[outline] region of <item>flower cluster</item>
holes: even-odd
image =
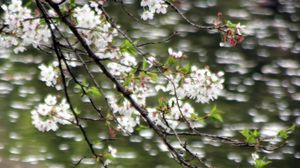
[[[153,81],[148,77],[140,77],[140,79],[130,83],[127,88],[132,94],[134,99],[138,102],[139,102],[140,105],[145,106],[146,106],[146,99],[149,97],[156,96],[157,94],[156,90],[153,87]]]
[[[189,77],[185,78],[184,83],[182,87],[184,88],[185,94],[188,97],[197,101],[195,102],[207,103],[211,100],[213,100],[217,99],[219,95],[220,95],[223,88],[223,84],[224,80],[222,77],[223,77],[224,73],[220,71],[216,74],[211,72],[208,68],[200,69],[198,67],[194,66],[191,69],[191,73]]]
[[[1,7],[4,11],[3,21],[4,27],[3,31],[5,35],[0,35],[0,42],[2,46],[7,48],[14,47],[14,52],[16,53],[25,51],[27,46],[31,46],[36,47],[48,44],[51,34],[49,30],[46,25],[41,24],[41,19],[34,17],[29,9],[25,7],[22,7],[22,0],[12,0],[11,4],[7,5],[2,5]]]
[[[66,125],[67,124],[71,124],[74,119],[73,115],[70,113],[69,109],[69,105],[64,98],[60,103],[57,102],[57,98],[55,96],[49,95],[45,98],[44,103],[40,104],[36,107],[36,109],[31,112],[32,116],[32,122],[33,124],[38,130],[43,132],[53,130],[51,131],[56,131],[58,128],[58,124]]]
[[[200,69],[196,66],[192,66],[191,69],[191,73],[188,75],[184,77],[183,75],[177,74],[176,76],[170,75],[167,76],[168,80],[168,82],[166,86],[157,85],[155,90],[161,90],[165,92],[168,92],[174,96],[176,92],[177,97],[181,99],[187,97],[191,99],[195,99],[197,103],[208,103],[209,101],[217,99],[219,95],[221,95],[222,92],[224,79],[222,78],[224,74],[224,73],[220,71],[216,74],[211,72],[208,68]]]
[[[244,39],[244,37],[242,33],[242,29],[246,26],[239,24],[241,23],[236,24],[232,24],[232,23],[228,21],[227,23],[227,27],[229,28],[225,29],[225,32],[223,36],[223,40],[224,42],[228,42],[231,46],[235,46],[239,43],[241,43]]]
[[[159,13],[164,14],[168,11],[167,10],[168,5],[163,1],[165,0],[142,0],[141,2],[141,6],[144,8],[146,8],[142,14],[141,17],[143,20],[152,20],[154,16],[155,13],[159,14]]]
[[[116,58],[118,60],[118,64],[117,62],[111,62],[107,64],[107,66],[111,74],[115,76],[122,76],[128,73],[132,70],[132,67],[135,67],[137,65],[137,61],[136,58],[129,54],[130,53],[125,52],[125,53],[118,55],[117,55],[113,58]]]
[[[184,117],[186,119],[190,119],[191,116],[194,111],[193,107],[188,103],[183,103],[183,102],[179,100],[175,100],[177,99],[173,97],[174,98],[169,99],[168,103],[169,111],[165,116],[167,124],[172,128],[174,129],[178,126],[180,119]]]
[[[59,74],[59,70],[57,68],[56,64],[51,64],[47,66],[43,64],[38,67],[41,70],[40,75],[40,80],[44,82],[45,82],[48,87],[59,87],[58,82]]]
[[[188,102],[184,103],[180,100],[178,100],[174,97],[173,97],[168,100],[167,104],[163,107],[161,107],[160,111],[159,111],[154,108],[148,108],[149,114],[150,119],[157,125],[167,130],[174,129],[175,129],[183,122],[181,121],[186,121],[191,122],[192,120],[192,114],[194,113],[194,109]]]
[[[100,56],[105,53],[106,50],[109,45],[113,40],[113,37],[117,35],[117,30],[113,28],[112,27],[110,23],[106,21],[105,17],[99,7],[99,3],[91,2],[89,5],[87,4],[81,7],[77,7],[75,8],[73,17],[75,18],[76,22],[76,26],[81,34],[84,38],[87,44],[93,46],[94,48],[95,53],[100,53]]]
[[[214,21],[214,28],[221,32],[223,35],[223,41],[224,43],[219,43],[222,47],[225,43],[229,43],[231,47],[232,46],[236,46],[239,42],[240,44],[244,39],[243,33],[242,33],[245,26],[240,24],[240,23],[235,24],[228,20],[227,20],[225,24],[223,22],[221,18],[222,17],[222,13],[220,12],[218,12],[217,17]]]
[[[61,76],[60,78],[59,62],[57,61],[53,61],[52,63],[48,65],[42,64],[37,67],[40,69],[40,80],[44,82],[45,82],[46,86],[50,87],[54,87],[58,90],[61,90],[63,85],[62,86]],[[67,65],[63,62],[62,63],[62,70],[63,68],[65,78],[69,78],[70,76],[67,69],[67,66],[70,68],[71,67],[76,67],[81,65],[81,64],[73,54],[69,54],[67,53],[64,55],[66,60]]]
[[[124,100],[122,103],[118,103],[116,97],[111,95],[112,96],[107,96],[108,101],[112,110],[115,115],[119,115],[117,116],[118,128],[120,129],[125,133],[130,133],[134,132],[134,128],[140,123],[140,115],[131,104],[128,100]]]
[[[161,90],[164,92],[167,92],[171,94],[172,95],[176,95],[181,99],[182,99],[186,96],[185,91],[183,87],[181,87],[181,82],[183,79],[184,78],[183,75],[179,74],[174,75],[170,74],[165,76],[167,77],[167,83],[164,87],[164,85],[156,85],[155,89],[158,91]]]
[[[110,94],[107,98],[107,99],[113,112],[117,119],[118,128],[122,130],[125,133],[130,133],[134,132],[134,128],[140,123],[140,114],[132,105],[127,99],[122,100],[118,100],[115,96],[111,95]],[[139,80],[136,80],[130,83],[127,87],[128,91],[132,92],[132,98],[141,106],[145,107],[146,105],[146,99],[149,97],[154,96],[158,93],[154,90],[150,79],[146,77],[144,77]]]

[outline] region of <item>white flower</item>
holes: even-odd
[[[57,104],[57,100],[55,96],[49,95],[45,98],[45,103],[39,104],[36,109],[31,112],[32,116],[32,122],[33,124],[38,130],[43,132],[53,130],[51,131],[56,131],[59,127],[58,128],[58,124],[70,124],[74,119],[73,115],[71,114],[69,110],[69,106],[66,102],[65,100],[62,100],[60,104]]]
[[[150,11],[144,11],[141,16],[142,19],[145,20],[152,20],[154,16],[154,13]]]
[[[112,161],[108,159],[106,159],[104,163],[104,166],[107,166],[112,163]]]
[[[156,60],[157,59],[153,56],[151,56],[147,58],[147,63],[149,64],[149,68],[151,68],[154,64],[155,66]]]
[[[114,114],[119,116],[117,118],[118,128],[121,129],[125,134],[134,132],[134,128],[140,123],[140,115],[131,104],[128,100],[125,99],[123,102],[119,103],[117,101],[116,97],[112,95],[106,97],[112,110]]]
[[[186,121],[191,122],[192,122],[191,117],[194,112],[194,109],[189,103],[185,102],[185,103],[180,100],[178,100],[174,97],[173,97],[168,100],[168,107],[169,111],[168,112],[163,114],[163,113],[158,111],[154,108],[147,108],[147,110],[149,113],[149,117],[156,125],[161,127],[167,130],[170,130],[170,128],[175,129],[176,129],[178,125]],[[181,119],[185,118],[184,119],[184,120]]]
[[[46,104],[39,104],[37,108],[37,112],[41,115],[44,116],[49,115],[50,111],[51,113],[52,107]]]
[[[76,7],[74,11],[74,15],[73,15],[76,20],[77,24],[76,26],[79,27],[79,32],[81,33],[85,40],[87,44],[93,46],[96,54],[102,53],[106,50],[108,45],[113,41],[113,37],[117,35],[117,31],[113,28],[112,27],[110,23],[106,21],[105,17],[102,15],[102,11],[99,8],[99,4],[95,2],[91,1],[89,6],[88,4],[87,4],[81,7]],[[101,57],[102,55],[98,56]]]
[[[118,63],[112,62],[111,62],[107,64],[107,67],[111,74],[115,76],[121,76],[131,71],[131,68],[126,66],[124,66]]]
[[[181,108],[181,110],[183,114],[184,117],[188,119],[189,119],[194,112],[194,108],[188,103],[184,103],[184,104]]]
[[[254,161],[260,158],[259,157],[259,156],[256,152],[251,154],[252,158]]]
[[[12,50],[15,52],[13,53],[18,54],[19,52],[23,52],[27,49],[23,46],[18,46]]]
[[[45,132],[51,131],[49,130],[56,131],[58,129],[57,122],[56,124],[55,120],[51,119],[47,119],[45,120],[39,113],[39,112],[34,110],[34,111],[31,112],[32,116],[32,122],[33,124],[39,131],[43,132],[47,131]]]
[[[241,25],[239,22],[236,26],[236,30],[238,35],[242,35],[243,30],[246,26],[245,25]]]
[[[169,55],[177,59],[184,57],[183,56],[183,52],[180,51],[176,52],[172,50],[174,49],[170,48],[168,50]]]
[[[142,0],[141,2],[141,6],[144,8],[146,8],[142,14],[141,17],[143,20],[152,20],[154,16],[155,13],[160,14],[158,13],[164,14],[168,11],[167,10],[168,5],[162,0]]]
[[[130,133],[134,132],[134,128],[138,125],[136,124],[139,124],[139,120],[135,119],[131,116],[120,116],[122,117],[117,117],[118,125],[119,123],[118,128],[119,128],[124,131],[125,131],[124,133],[130,132],[128,133]]]
[[[132,56],[128,53],[123,53],[120,59],[120,63],[112,62],[108,63],[107,66],[108,69],[112,75],[117,76],[121,76],[125,75],[131,71],[133,66],[134,68],[137,64],[136,58]]]
[[[167,13],[167,9],[168,5],[160,3],[156,9],[156,13],[166,14]]]
[[[41,20],[38,18],[34,18],[29,9],[25,7],[22,7],[22,0],[12,0],[9,6],[3,5],[0,7],[4,10],[4,14],[2,19],[6,27],[4,27],[2,31],[6,33],[0,35],[1,42],[2,46],[7,48],[12,47],[16,47],[12,50],[16,53],[22,52],[26,50],[26,47],[31,45],[36,48],[41,45],[46,45],[49,43],[49,39],[51,35],[46,25],[41,25],[40,22]]]
[[[112,50],[111,50],[104,52],[100,51],[102,52],[97,52],[95,53],[98,58],[101,59],[112,59],[110,60],[115,59],[117,59],[119,56],[119,51],[115,49]]]
[[[178,100],[174,97],[168,100],[170,101],[168,102],[170,109],[171,112],[170,113],[168,116],[169,116],[173,119],[177,120],[184,117],[184,118],[188,119],[190,118],[192,113],[194,113],[194,108],[188,103],[184,103],[180,100]]]
[[[81,28],[85,28],[94,29],[95,27],[101,23],[100,16],[101,15],[98,15],[92,10],[88,4],[87,4],[82,7],[79,7],[75,8],[74,13],[74,17],[75,17],[77,22],[77,26]]]
[[[117,153],[117,149],[109,145],[108,147],[108,151],[112,156],[113,157],[115,158],[117,156],[116,153]]]
[[[117,149],[109,145],[108,148],[108,153],[110,153],[112,157],[115,157],[113,158],[117,157],[116,153],[117,155]],[[106,159],[104,163],[105,167],[106,166],[112,163],[113,162],[109,159]]]
[[[169,75],[167,76],[168,80],[168,82],[166,86],[167,87],[162,87],[162,89],[164,92],[168,92],[172,95],[175,95],[175,90],[176,92],[177,97],[182,98],[184,98],[186,95],[184,88],[181,87],[179,82],[183,79],[183,76],[179,74],[175,75],[177,76]]]
[[[56,104],[57,102],[56,97],[51,95],[48,95],[45,100],[45,103],[50,106],[52,106]]]
[[[130,67],[135,66],[137,65],[137,63],[136,58],[132,56],[128,53],[123,53],[123,57],[120,61],[121,64],[127,66],[132,66]]]
[[[60,104],[56,106],[57,115],[56,116],[56,121],[61,124],[64,125],[69,124],[71,123],[69,122],[74,120],[73,113],[72,115],[69,111],[70,106],[69,105],[66,101],[67,100],[63,99]]]
[[[46,83],[46,85],[50,87],[50,86],[52,87],[56,86],[58,77],[59,77],[59,75],[58,71],[56,71],[54,66],[51,65],[47,66],[43,64],[38,67],[41,70],[40,75],[40,80]]]
[[[191,67],[192,71],[189,77],[185,78],[185,80],[183,86],[182,86],[184,90],[186,96],[192,99],[196,99],[196,102],[207,103],[211,100],[215,100],[220,95],[223,88],[223,84],[224,80],[222,77],[217,75],[223,75],[222,71],[217,74],[211,72],[208,68],[200,69],[195,66]]]
[[[162,85],[156,85],[155,88],[157,91],[161,90],[164,92],[168,92],[172,95],[176,94],[179,99],[182,99],[186,97],[197,100],[196,101],[196,102],[207,103],[212,100],[213,100],[217,99],[219,95],[221,95],[223,88],[223,84],[224,80],[223,78],[224,72],[219,72],[216,74],[211,72],[208,68],[200,69],[195,66],[192,66],[191,70],[192,72],[188,75],[183,78],[183,76],[179,74],[175,75],[177,76],[171,75],[167,75],[167,82],[166,86]]]

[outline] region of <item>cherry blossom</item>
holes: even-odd
[[[59,124],[65,125],[67,124],[71,124],[74,119],[73,115],[70,113],[69,108],[69,103],[68,105],[64,98],[58,105],[57,99],[55,96],[49,95],[45,98],[44,103],[38,105],[35,110],[31,111],[32,117],[32,122],[35,127],[40,131],[42,132],[55,131],[59,128]]]
[[[168,11],[167,10],[168,5],[162,0],[142,0],[141,2],[141,6],[145,8],[144,12],[142,13],[141,18],[144,20],[152,20],[154,17],[154,13],[161,14],[159,13],[164,14]]]
[[[118,103],[116,97],[112,95],[109,96],[107,96],[110,106],[112,109],[114,114],[119,116],[117,118],[118,125],[119,123],[118,128],[124,132],[125,133],[130,133],[134,132],[134,128],[140,123],[139,116],[140,115],[134,108],[129,101],[125,100],[121,103]]]
[[[222,78],[224,73],[220,72],[216,74],[211,72],[208,68],[200,69],[198,67],[194,66],[190,69],[192,69],[192,71],[189,77],[185,78],[183,86],[185,93],[185,95],[191,99],[195,99],[197,101],[195,102],[207,103],[211,100],[213,100],[217,99],[219,95],[221,95],[222,92],[224,79]]]
[[[51,87],[55,87],[57,84],[58,79],[59,75],[59,70],[53,65],[54,64],[50,65],[47,66],[43,64],[38,67],[41,70],[40,75],[40,80],[46,83],[47,86]]]
[[[223,72],[219,72],[216,74],[211,72],[208,68],[200,69],[195,66],[191,66],[191,73],[185,76],[178,74],[175,76],[172,74],[166,76],[167,80],[166,85],[161,85],[159,84],[154,87],[158,91],[162,90],[163,92],[167,92],[172,95],[176,95],[180,100],[186,97],[192,99],[196,100],[196,102],[201,103],[207,103],[218,98],[222,94],[223,86],[224,79],[222,78],[224,74]]]
[[[157,125],[167,130],[174,129],[175,129],[182,123],[184,123],[182,121],[186,120],[190,122],[192,122],[191,118],[193,113],[194,113],[194,109],[188,102],[184,102],[180,100],[179,101],[176,97],[172,97],[168,100],[167,107],[168,110],[164,112],[160,112],[154,108],[147,108],[148,112],[150,113],[149,115],[152,121]]]
[[[106,20],[104,16],[102,15],[102,11],[97,7],[100,5],[94,2],[91,2],[90,5],[87,4],[81,7],[76,7],[74,11],[74,16],[76,20],[79,31],[85,39],[87,44],[93,46],[95,50],[95,53],[104,53],[108,45],[113,41],[113,37],[117,35],[117,30],[113,28],[112,27]],[[99,54],[100,59],[102,54]]]
[[[169,55],[177,59],[184,57],[183,56],[183,52],[181,51],[176,52],[172,50],[174,49],[170,48],[168,50]]]
[[[3,19],[4,21],[4,25],[6,25],[2,31],[6,33],[0,36],[0,42],[2,45],[1,47],[9,48],[14,46],[14,52],[17,53],[25,51],[27,46],[31,45],[36,48],[39,46],[43,46],[49,44],[49,39],[51,35],[49,30],[46,25],[41,25],[41,19],[34,17],[29,9],[25,7],[22,7],[22,0],[12,0],[11,4],[7,5],[2,5],[1,7],[4,11]]]

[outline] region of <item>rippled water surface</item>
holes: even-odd
[[[189,25],[170,9],[168,14],[158,17],[149,24],[142,24],[133,20],[124,13],[118,5],[110,7],[108,11],[114,13],[115,18],[124,29],[128,28],[128,33],[135,38],[140,38],[144,41],[164,39],[175,30],[179,33],[166,44],[149,45],[145,49],[158,55],[167,53],[167,46],[184,51],[190,61],[200,66],[208,65],[214,70],[225,70],[226,90],[221,98],[215,102],[223,112],[225,125],[208,125],[203,131],[229,136],[238,135],[237,131],[246,127],[262,129],[262,134],[268,136],[276,135],[277,131],[290,125],[295,122],[298,127],[285,147],[265,155],[274,162],[269,167],[276,168],[298,168],[300,164],[300,40],[300,0],[232,0],[228,1],[220,0],[185,0],[177,4],[192,20],[200,24],[210,24],[218,11],[223,12],[224,16],[235,22],[240,22],[247,26],[246,33],[248,34],[242,44],[233,48],[219,47],[220,36],[217,32],[198,31]],[[74,127],[66,126],[56,132],[40,133],[32,126],[30,111],[46,95],[54,91],[50,88],[46,88],[44,84],[38,80],[38,71],[37,66],[43,61],[53,59],[47,56],[30,52],[20,55],[14,55],[5,50],[0,50],[0,167],[51,167],[55,168],[70,167],[82,157],[88,155],[89,151],[80,133]],[[179,167],[168,155],[165,148],[151,130],[144,130],[130,137],[121,137],[110,143],[118,149],[118,156],[113,167],[119,164],[125,167]],[[223,168],[240,167],[249,167],[251,149],[234,147],[200,138],[194,138],[192,145],[194,151],[217,167]],[[93,123],[87,126],[94,142],[108,136],[99,123]],[[136,15],[138,5],[129,5],[137,2],[130,0],[126,0],[125,6]],[[91,159],[84,159],[80,167],[95,167],[95,161]],[[203,111],[209,109],[211,105],[198,105],[196,110]],[[97,144],[95,149],[101,149],[107,144]],[[180,146],[174,142],[173,146]]]

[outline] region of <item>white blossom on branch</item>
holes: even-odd
[[[49,95],[45,98],[44,103],[39,104],[31,113],[32,115],[32,122],[35,127],[40,131],[42,132],[55,131],[59,128],[59,124],[65,125],[67,124],[71,124],[74,120],[74,118],[69,109],[69,105],[64,98],[60,103],[57,102],[57,98],[55,96]]]

